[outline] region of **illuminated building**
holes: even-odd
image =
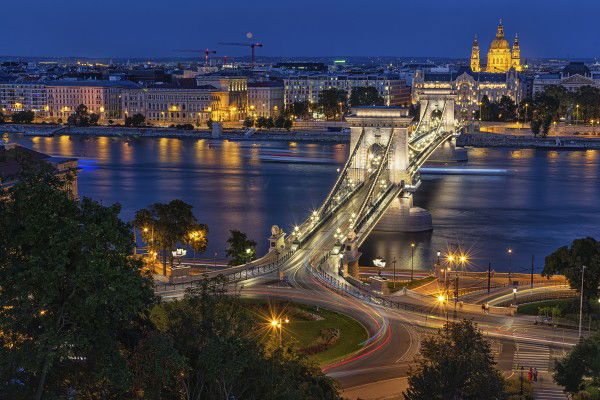
[[[321,91],[328,89],[335,88],[345,90],[349,97],[353,88],[358,87],[375,87],[380,95],[384,100],[384,105],[389,106],[405,106],[410,104],[410,88],[406,83],[406,79],[399,75],[391,74],[361,74],[329,73],[325,74],[319,73],[309,73],[286,77],[284,81],[284,98],[286,106],[295,102],[301,102],[318,103]]]
[[[10,115],[17,112],[24,111],[34,111],[36,119],[42,119],[46,116],[47,108],[47,91],[44,82],[29,82],[22,79],[12,80],[0,81],[0,112],[5,115]]]
[[[224,115],[220,116],[221,120],[233,121],[245,118],[248,104],[248,77],[244,71],[220,71],[196,76],[197,85],[201,86],[206,85],[213,85],[218,91],[227,93],[228,105],[229,112],[227,116]]]
[[[283,84],[279,82],[253,82],[248,84],[248,115],[252,117],[270,117],[275,116],[284,109],[284,93]]]
[[[520,59],[520,46],[517,34],[515,37],[512,49],[508,41],[505,37],[502,21],[500,21],[495,38],[490,44],[490,48],[487,54],[487,65],[483,68],[480,62],[480,51],[477,37],[476,35],[473,43],[470,60],[470,64],[472,72],[479,72],[483,71],[491,73],[505,73],[512,68],[518,71],[522,70]]]
[[[230,116],[228,93],[218,90],[213,85],[197,85],[195,79],[181,79],[171,84],[156,84],[140,89],[132,89],[123,91],[123,112],[125,116],[132,116],[136,114],[145,115],[146,123],[157,126],[165,126],[191,124],[197,127],[206,127],[206,120],[211,119],[217,121],[224,121],[229,120]]]
[[[543,92],[547,86],[562,86],[571,91],[575,91],[584,86],[590,86],[600,88],[600,74],[595,74],[582,62],[571,62],[559,72],[551,74],[542,74],[534,76],[533,83],[532,94],[535,95],[536,93]]]
[[[65,123],[69,116],[74,113],[77,107],[82,104],[87,106],[89,112],[100,115],[100,122],[104,123],[109,120],[122,119],[121,96],[122,91],[128,88],[138,88],[138,85],[129,81],[116,81],[94,80],[77,81],[61,80],[59,81],[49,81],[47,84],[48,108],[48,118],[55,121],[60,119]]]
[[[457,118],[472,119],[479,107],[481,101],[485,95],[491,102],[498,102],[503,96],[507,96],[517,103],[520,101],[520,82],[519,75],[513,68],[504,73],[473,72],[468,68],[462,68],[457,71],[451,72],[431,72],[424,70],[417,70],[413,82],[413,103],[418,103],[422,95],[430,95],[444,93],[451,93],[455,95],[455,113]]]

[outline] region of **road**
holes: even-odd
[[[346,393],[366,399],[375,398],[397,397],[401,389],[396,390],[405,380],[408,368],[419,351],[419,343],[424,335],[433,334],[446,322],[446,315],[433,307],[430,312],[418,312],[386,308],[339,292],[314,273],[314,262],[334,247],[336,240],[334,236],[338,229],[342,232],[348,231],[352,214],[358,211],[367,192],[362,189],[312,235],[286,262],[282,267],[289,285],[285,287],[266,284],[274,280],[273,274],[243,280],[242,296],[281,298],[321,306],[351,316],[364,325],[368,333],[368,338],[359,349],[345,359],[323,367],[325,372],[339,381]],[[533,364],[549,367],[551,358],[560,355],[577,341],[576,333],[533,325],[532,321],[526,318],[464,311],[459,313],[458,318],[468,318],[474,320],[493,344],[499,368],[508,372],[518,365]],[[182,292],[163,293],[163,297],[181,297]],[[330,279],[343,279],[334,271],[330,271]],[[452,311],[447,318],[453,319]],[[531,349],[541,349],[537,353]]]

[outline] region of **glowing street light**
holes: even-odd
[[[411,244],[411,281],[413,281],[414,277],[414,252],[415,244],[413,241]]]

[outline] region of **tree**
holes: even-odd
[[[267,124],[267,118],[261,116],[257,118],[256,125],[257,128],[265,128]]]
[[[274,121],[273,117],[267,117],[265,123],[265,128],[268,129],[272,129],[275,125],[274,126]]]
[[[99,115],[95,113],[91,113],[89,116],[89,124],[92,125],[97,125],[100,117]]]
[[[112,388],[127,388],[130,376],[126,368],[126,353],[122,338],[125,333],[154,300],[151,280],[140,273],[141,264],[130,257],[132,244],[131,227],[119,219],[120,205],[105,207],[87,197],[78,202],[65,188],[65,181],[56,176],[56,171],[45,163],[24,163],[17,182],[0,201],[0,303],[2,307],[0,314],[0,392],[16,399],[66,398],[69,390],[82,393],[91,388],[100,387],[105,394]]]
[[[69,125],[80,126],[84,127],[85,126],[89,126],[91,123],[90,118],[90,114],[87,106],[81,103],[76,109],[74,113],[69,116],[67,122]]]
[[[589,379],[591,384],[596,387],[600,386],[600,349],[600,333],[596,332],[592,336],[582,339],[563,359],[555,361],[553,379],[560,385],[564,386],[566,391],[573,394],[584,389],[584,379]]]
[[[5,122],[5,118],[2,112],[0,112],[0,124],[3,124]]]
[[[533,119],[530,121],[530,125],[532,133],[536,136],[540,133],[541,123],[542,122],[538,119]]]
[[[244,120],[243,125],[244,127],[249,128],[253,127],[254,125],[254,119],[248,117]]]
[[[255,248],[257,244],[255,241],[248,239],[246,234],[237,230],[230,230],[230,238],[228,238],[227,242],[229,246],[226,252],[227,256],[231,258],[229,262],[230,265],[240,265],[246,263],[255,259]]]
[[[376,88],[371,86],[366,87],[356,87],[352,89],[350,97],[350,104],[352,107],[367,106],[384,106],[384,99],[379,94]]]
[[[294,117],[303,119],[307,119],[310,115],[309,104],[308,102],[295,102],[287,106],[283,113],[287,117],[294,118]]]
[[[498,105],[499,119],[503,121],[514,121],[516,118],[516,112],[517,108],[515,103],[510,97],[506,96],[502,96],[500,101]]]
[[[145,122],[145,116],[139,113],[137,113],[133,115],[133,116],[125,118],[125,126],[138,127],[143,126]]]
[[[500,372],[495,368],[495,364],[489,343],[484,338],[473,322],[466,320],[455,323],[448,323],[436,334],[424,339],[421,344],[421,359],[417,361],[417,367],[409,370],[408,382],[409,386],[404,395],[405,400],[418,400],[441,399],[455,400],[464,399],[474,400],[505,399],[504,382]]]
[[[545,258],[545,263],[542,275],[550,277],[555,274],[563,274],[567,279],[571,287],[579,292],[581,291],[581,282],[582,266],[585,266],[584,286],[583,299],[584,307],[589,308],[589,299],[597,299],[599,291],[598,289],[600,282],[600,242],[588,236],[587,238],[577,239],[572,242],[571,247],[563,246]]]
[[[318,111],[328,119],[333,119],[336,117],[340,118],[347,110],[347,91],[335,88],[331,88],[329,89],[325,89],[321,91],[319,100],[317,106]]]
[[[206,124],[209,130],[212,130],[213,126],[213,121],[210,117],[206,122]]]
[[[264,339],[259,334],[266,324],[243,306],[238,297],[227,293],[224,278],[200,281],[200,287],[189,292],[184,299],[162,303],[152,310],[151,319],[159,331],[171,338],[175,348],[186,360],[186,370],[180,377],[180,385],[183,399],[204,399],[211,400],[235,398],[267,399],[341,400],[338,387],[333,380],[325,376],[319,368],[309,363],[284,344],[281,348],[270,349],[265,346]]]
[[[20,111],[13,114],[12,113],[11,119],[13,123],[25,124],[29,124],[33,122],[35,116],[33,111],[28,110],[26,111]]]
[[[167,275],[167,258],[169,258],[171,267],[173,266],[173,259],[171,252],[178,243],[189,245],[198,253],[202,253],[206,249],[207,241],[208,227],[198,222],[192,211],[192,206],[180,200],[176,199],[166,204],[162,203],[154,203],[149,208],[138,210],[135,215],[133,223],[135,227],[141,230],[144,241],[149,244],[149,247],[162,253],[163,267],[163,275]]]
[[[544,136],[547,136],[550,130],[552,123],[552,118],[550,115],[546,115],[542,122],[541,126]]]

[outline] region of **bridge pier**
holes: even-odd
[[[419,207],[414,207],[413,202],[413,194],[408,192],[403,192],[400,196],[393,200],[390,206],[386,211],[381,219],[375,227],[375,231],[394,232],[418,232],[429,231],[433,229],[431,213],[427,210]]]

